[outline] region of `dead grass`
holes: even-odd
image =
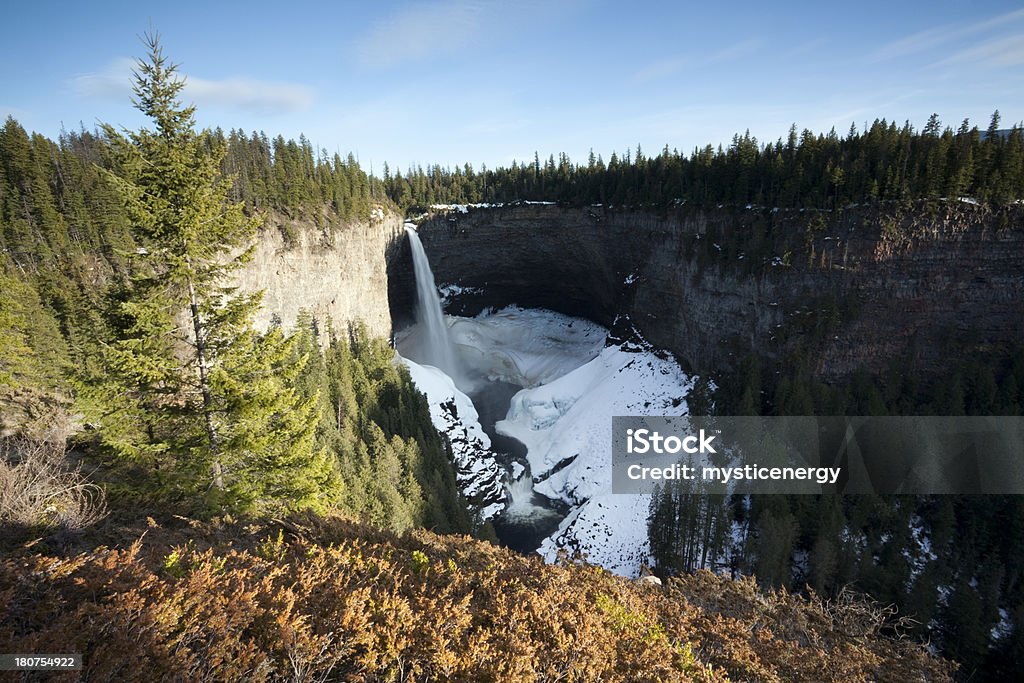
[[[102,488],[88,481],[81,472],[81,465],[69,464],[63,440],[43,441],[13,436],[0,439],[0,527],[18,527],[37,531],[60,530],[79,530],[95,524],[106,515],[105,495]]]
[[[949,681],[953,667],[912,642],[885,638],[877,610],[809,601],[786,593],[761,593],[752,581],[733,581],[705,573],[670,580],[664,589],[650,588],[580,563],[552,566],[473,539],[418,532],[400,537],[342,520],[306,517],[268,524],[202,523],[172,518],[145,528],[108,528],[107,541],[120,544],[62,557],[26,552],[0,560],[0,640],[12,652],[76,651],[84,654],[87,680],[362,681],[901,681]]]

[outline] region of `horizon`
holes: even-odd
[[[272,2],[201,9],[193,1],[155,9],[107,3],[84,16],[65,2],[54,16],[51,7],[21,5],[9,10],[13,38],[0,47],[0,117],[12,116],[28,129],[55,139],[62,129],[92,128],[102,122],[133,129],[145,123],[129,99],[132,61],[145,53],[139,36],[151,28],[160,34],[165,53],[188,81],[182,100],[197,104],[197,126],[307,138],[316,150],[355,155],[364,169],[380,176],[386,162],[393,173],[417,166],[492,168],[565,154],[579,164],[592,152],[606,160],[642,149],[653,157],[666,147],[686,155],[697,147],[727,145],[746,130],[762,144],[785,137],[791,125],[818,133],[860,131],[877,118],[921,128],[933,112],[955,130],[965,118],[983,131],[997,108],[1005,129],[1021,121],[1024,102],[1018,71],[1024,63],[1024,8],[1008,1],[886,4],[874,1],[853,14],[848,7],[798,3],[768,10],[753,2],[689,9],[657,3],[626,9],[609,3],[575,0],[551,6],[532,1],[509,8],[488,0],[446,0],[373,6],[324,7],[301,0],[281,12]],[[311,28],[342,27],[332,40],[309,35]],[[727,27],[729,35],[719,38],[710,27]]]

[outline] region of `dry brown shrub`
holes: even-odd
[[[67,459],[63,440],[43,441],[16,436],[0,438],[0,525],[36,530],[60,529],[79,530],[97,523],[107,514],[103,488],[88,481],[81,472],[81,465],[70,465]]]
[[[84,655],[88,680],[361,681],[548,681],[552,682],[948,680],[948,666],[909,642],[886,640],[870,627],[847,633],[857,619],[830,606],[781,593],[763,594],[749,581],[732,582],[706,573],[671,581],[665,590],[650,590],[586,565],[551,566],[472,539],[417,532],[401,537],[339,521],[305,519],[272,526],[229,524],[213,528],[190,524],[174,530],[153,525],[127,550],[100,549],[65,559],[29,554],[0,560],[0,641],[16,652],[78,651]]]

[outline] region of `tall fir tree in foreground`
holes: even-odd
[[[255,332],[250,321],[260,301],[259,295],[242,296],[226,285],[232,273],[246,261],[259,217],[246,218],[241,205],[227,200],[233,179],[220,172],[225,145],[195,131],[194,106],[184,106],[179,99],[184,82],[164,55],[156,35],[145,36],[148,58],[138,62],[134,77],[134,103],[155,126],[129,132],[103,126],[112,146],[113,170],[107,173],[125,205],[138,242],[129,273],[111,295],[111,315],[120,334],[105,350],[108,379],[85,388],[103,412],[96,417],[104,442],[122,456],[141,460],[158,476],[159,488],[167,493],[201,498],[212,509],[252,510],[279,507],[321,507],[333,503],[339,489],[332,459],[314,446],[315,400],[301,399],[288,382],[302,369],[289,348],[294,343],[277,330],[262,336]]]

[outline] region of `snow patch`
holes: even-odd
[[[440,370],[432,366],[419,364],[399,355],[399,359],[408,369],[413,382],[427,396],[432,422],[439,431],[448,436],[452,449],[457,482],[466,499],[476,504],[483,519],[490,519],[506,508],[507,496],[503,487],[503,470],[490,449],[491,441],[479,423],[479,415],[470,398],[456,387],[454,381]]]
[[[1013,623],[1009,616],[1008,611],[1004,608],[999,608],[999,614],[1000,618],[998,623],[991,629],[990,636],[992,641],[997,642],[1007,638],[1013,633]]]
[[[433,204],[428,207],[433,211],[446,212],[455,212],[463,214],[467,214],[470,209],[479,209],[500,208],[504,205],[501,203],[467,203],[465,204]]]
[[[448,304],[452,298],[462,295],[469,295],[478,294],[482,292],[481,288],[468,287],[464,287],[457,284],[448,284],[439,288],[440,295],[443,306]]]
[[[651,350],[626,350],[621,346],[609,346],[588,363],[547,384],[521,391],[513,397],[507,418],[496,425],[496,431],[525,443],[536,492],[576,506],[556,532],[543,543],[539,551],[549,562],[556,559],[560,551],[580,555],[618,574],[633,576],[651,559],[646,532],[650,497],[611,495],[611,417],[618,415],[687,415],[685,399],[695,380],[685,375],[673,359],[661,358]]]
[[[544,540],[538,551],[548,562],[556,561],[563,554],[570,558],[577,557],[600,566],[618,575],[633,577],[639,576],[641,567],[652,563],[647,533],[650,501],[650,495],[623,496],[603,493],[594,496],[584,504],[572,510],[553,535]]]
[[[908,592],[930,561],[935,561],[938,557],[933,550],[930,538],[924,521],[920,516],[915,514],[910,521],[910,530],[913,546],[902,549],[902,555],[908,562],[910,566],[910,573],[907,584]]]

